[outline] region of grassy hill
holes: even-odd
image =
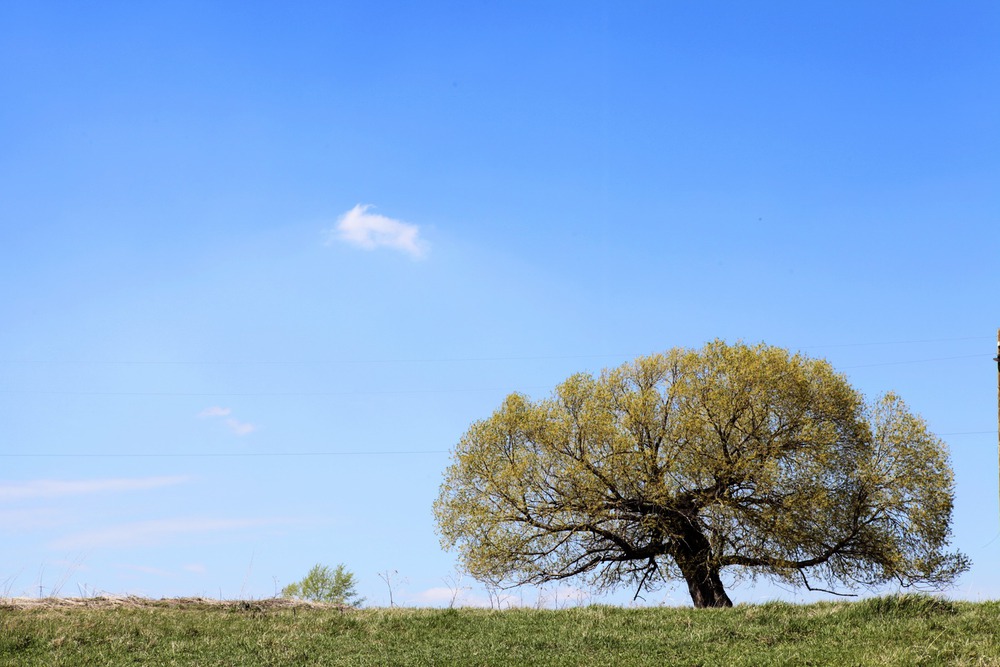
[[[242,601],[107,599],[33,601],[0,601],[0,665],[384,665],[670,665],[735,667],[749,665],[1000,665],[1000,602],[952,602],[924,596],[901,596],[860,601],[801,605],[773,603],[714,610],[593,606],[555,610],[414,609],[410,608],[348,610],[276,600]]]

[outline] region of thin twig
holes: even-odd
[[[809,591],[816,592],[823,592],[842,597],[858,597],[858,594],[849,594],[821,588],[815,588],[810,585],[803,570],[799,570],[799,573],[803,580],[804,585]]]

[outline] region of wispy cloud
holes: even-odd
[[[289,519],[228,519],[206,518],[175,518],[151,520],[121,524],[100,529],[78,533],[61,538],[50,543],[48,547],[58,550],[145,547],[171,542],[184,535],[215,534],[281,525],[289,525],[300,521]]]
[[[142,565],[122,564],[117,567],[125,570],[161,577],[175,577],[176,574],[165,569]]]
[[[472,593],[465,589],[459,590],[457,595],[453,589],[446,587],[432,587],[419,592],[414,596],[413,601],[417,606],[432,606],[436,607],[455,604],[453,605],[461,607],[491,607],[489,599]]]
[[[196,563],[182,566],[179,571],[175,571],[153,566],[138,564],[133,564],[121,563],[123,564],[116,564],[117,569],[166,578],[176,578],[184,575],[182,573],[205,574],[208,570],[204,565]]]
[[[336,226],[330,233],[329,242],[342,241],[369,250],[384,247],[400,251],[416,259],[423,259],[429,251],[429,244],[420,237],[420,229],[417,225],[390,218],[379,214],[369,212],[372,207],[368,205],[357,204],[354,208],[340,216]]]
[[[19,534],[51,528],[67,524],[73,519],[65,512],[49,507],[35,508],[0,510],[0,533]]]
[[[226,426],[230,429],[230,431],[239,436],[245,436],[257,430],[257,426],[251,423],[246,422],[242,422],[234,418],[230,418],[225,421]]]
[[[492,600],[489,595],[482,595],[482,588],[460,587],[457,596],[454,587],[445,586],[433,587],[417,592],[408,602],[418,606],[431,606],[438,607],[453,604],[460,607],[497,607],[502,609],[521,607],[527,605],[542,608],[562,608],[568,606],[581,606],[591,603],[594,598],[590,591],[566,585],[549,588],[534,588],[534,599],[525,599],[523,595],[516,597],[507,591],[497,591]]]
[[[257,425],[249,422],[244,422],[239,420],[234,417],[230,417],[232,411],[229,407],[213,406],[205,409],[198,413],[198,418],[216,418],[229,417],[223,422],[228,429],[237,436],[246,436],[258,429]]]
[[[185,476],[161,476],[159,477],[94,479],[86,480],[33,480],[9,483],[0,483],[0,501],[18,500],[32,498],[55,498],[67,496],[101,493],[139,491],[177,485],[188,482],[192,478]]]
[[[231,415],[231,408],[216,406],[205,408],[205,409],[198,413],[198,418],[221,417]]]

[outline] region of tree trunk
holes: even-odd
[[[712,564],[712,553],[710,543],[701,531],[691,524],[685,532],[683,539],[675,545],[674,557],[686,581],[695,608],[722,607],[732,607],[733,603],[727,594],[721,580],[719,568]]]
[[[704,562],[681,565],[682,573],[686,581],[695,608],[724,607],[732,607],[733,603],[725,591],[718,569],[710,566]]]

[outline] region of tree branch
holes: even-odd
[[[633,597],[633,603],[639,598],[639,594],[643,589],[646,581],[651,573],[658,571],[658,569],[655,558],[651,557],[647,567]]]
[[[806,576],[802,570],[798,570],[802,578],[804,586],[810,591],[817,592],[823,592],[843,597],[858,597],[858,594],[849,594],[821,588],[815,588],[810,585]]]

